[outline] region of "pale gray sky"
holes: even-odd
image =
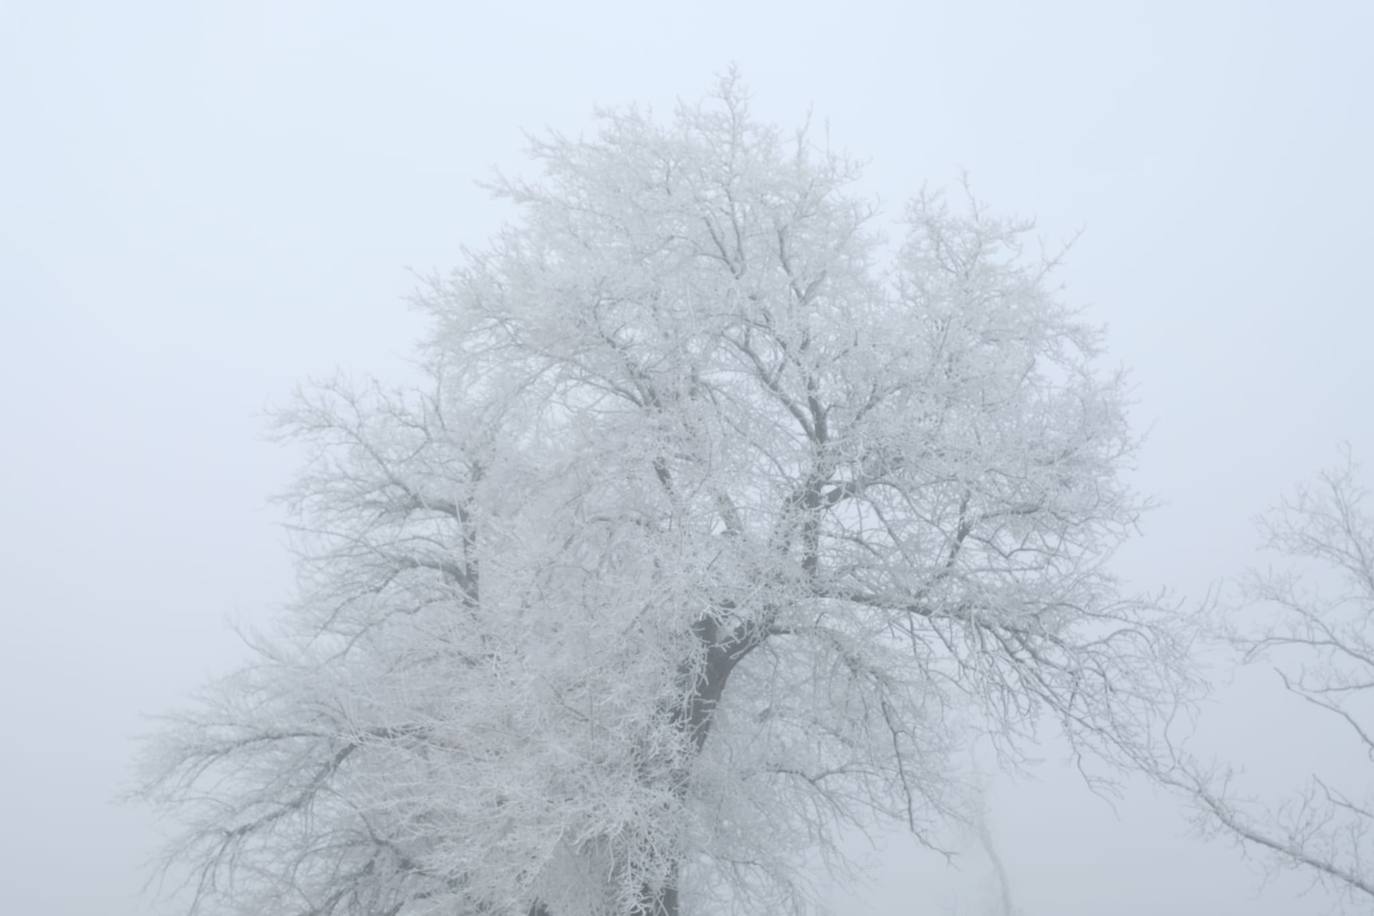
[[[0,898],[6,911],[54,916],[131,916],[151,911],[134,897],[155,836],[144,812],[113,806],[142,713],[161,711],[240,654],[224,619],[264,620],[289,593],[291,571],[267,496],[286,482],[294,457],[261,441],[261,410],[303,376],[343,367],[399,373],[418,324],[400,301],[413,284],[405,269],[448,268],[503,217],[472,180],[520,163],[521,129],[582,128],[593,104],[695,97],[731,61],[739,63],[762,115],[793,125],[811,104],[837,144],[872,160],[866,183],[894,207],[923,183],[948,184],[966,168],[978,193],[998,209],[1036,215],[1050,243],[1086,229],[1068,261],[1069,295],[1110,326],[1111,355],[1135,370],[1138,426],[1153,426],[1138,482],[1166,502],[1122,560],[1132,577],[1196,595],[1252,560],[1251,517],[1291,484],[1332,460],[1343,438],[1374,468],[1369,252],[1374,249],[1374,4],[1248,2],[680,3],[76,2],[0,0],[0,575],[7,586],[0,668],[5,728],[0,735]],[[1321,914],[1326,900],[1282,880],[1257,897],[1255,874],[1228,847],[1191,840],[1173,803],[1140,788],[1113,814],[1050,756],[1037,781],[993,785],[994,820],[1018,902],[1027,916]],[[1303,773],[1293,747],[1321,747],[1257,679],[1230,692],[1224,742],[1275,781]],[[974,869],[957,877],[894,841],[870,890],[848,913],[935,914],[981,881]]]

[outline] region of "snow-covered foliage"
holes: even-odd
[[[172,858],[190,868],[202,911],[262,914],[640,914],[703,911],[792,912],[806,905],[815,856],[835,854],[839,828],[888,815],[938,846],[942,827],[963,817],[961,727],[987,723],[1010,752],[1045,713],[1061,722],[1078,748],[1120,763],[1141,752],[1177,685],[1178,653],[1157,603],[1123,596],[1104,565],[1142,508],[1120,476],[1133,451],[1120,376],[1097,370],[1098,334],[1055,297],[1048,263],[1021,253],[1028,226],[924,194],[905,210],[906,242],[888,248],[874,229],[875,206],[853,192],[853,162],[750,118],[745,92],[730,76],[705,103],[681,106],[667,126],[634,109],[602,113],[597,137],[534,140],[540,180],[499,182],[521,220],[416,298],[433,322],[423,350],[431,384],[414,393],[339,381],[311,388],[281,418],[283,434],[311,443],[315,456],[289,497],[302,541],[303,595],[280,634],[261,640],[256,663],[211,687],[147,749],[147,794],[187,824]]]

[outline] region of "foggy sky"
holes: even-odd
[[[966,170],[978,195],[998,210],[1033,215],[1051,248],[1083,230],[1065,266],[1066,297],[1109,326],[1109,357],[1133,370],[1136,428],[1150,431],[1135,482],[1162,501],[1120,567],[1141,587],[1167,585],[1194,599],[1256,559],[1252,517],[1351,443],[1373,473],[1370,253],[1374,248],[1374,4],[1246,2],[840,3],[577,3],[73,2],[9,0],[0,4],[0,569],[6,588],[0,644],[0,899],[6,912],[60,916],[132,916],[153,911],[136,895],[157,842],[146,811],[111,804],[127,779],[132,734],[243,654],[224,622],[264,623],[290,594],[292,571],[269,495],[285,486],[297,456],[263,440],[263,411],[302,378],[344,367],[399,379],[420,324],[403,302],[417,272],[450,268],[507,216],[472,180],[521,168],[522,130],[585,130],[593,105],[647,101],[662,113],[708,89],[713,73],[738,62],[759,114],[791,127],[811,108],[835,145],[872,161],[863,184],[894,211],[923,184],[950,185]],[[1191,838],[1176,805],[1135,786],[1114,812],[1084,788],[1051,745],[1034,777],[991,785],[992,822],[1017,902],[1026,916],[1323,914],[1328,901],[1299,880],[1279,880],[1260,893],[1255,870],[1226,845]],[[1332,737],[1297,714],[1261,675],[1230,688],[1211,740],[1279,788],[1301,778]],[[870,889],[832,893],[840,913],[970,913],[985,876],[976,861],[957,874],[898,839],[884,846]]]

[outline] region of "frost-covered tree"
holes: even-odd
[[[1234,614],[1223,629],[1227,640],[1239,653],[1241,662],[1271,664],[1283,687],[1348,735],[1359,755],[1374,763],[1374,520],[1357,466],[1348,451],[1343,465],[1322,472],[1313,483],[1300,487],[1259,521],[1265,547],[1279,558],[1280,566],[1250,573],[1242,584],[1246,613]],[[1265,801],[1245,794],[1236,771],[1181,755],[1166,779],[1185,790],[1195,802],[1202,824],[1211,832],[1230,837],[1277,867],[1300,871],[1363,905],[1374,903],[1374,796],[1368,777],[1352,779],[1349,769],[1330,759],[1292,798]]]
[[[314,457],[288,498],[302,541],[303,594],[280,633],[257,640],[256,662],[212,687],[147,749],[145,793],[187,825],[170,857],[190,874],[197,911],[263,914],[674,914],[731,908],[788,913],[804,906],[816,857],[834,857],[843,828],[889,815],[935,846],[943,825],[962,817],[960,727],[973,709],[1012,753],[1045,714],[1061,722],[1076,749],[1120,764],[1143,752],[1157,714],[1177,688],[1177,652],[1157,603],[1123,595],[1105,566],[1143,507],[1121,478],[1133,451],[1120,375],[1098,370],[1099,335],[1056,297],[1047,261],[1022,256],[1028,226],[923,194],[905,208],[905,242],[889,247],[875,229],[875,206],[852,190],[857,167],[800,132],[792,137],[754,119],[733,76],[701,105],[681,105],[667,126],[634,108],[603,113],[594,139],[549,136],[531,145],[542,179],[497,182],[522,217],[450,276],[432,280],[416,299],[433,321],[422,351],[429,382],[413,393],[337,381],[310,389],[280,418],[284,434],[311,444]]]

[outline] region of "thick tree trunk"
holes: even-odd
[[[696,680],[688,701],[671,713],[674,725],[691,739],[694,752],[700,754],[708,737],[714,712],[721,699],[730,675],[737,664],[763,640],[758,631],[741,627],[723,632],[714,617],[704,616],[693,624],[692,631],[705,647],[706,657],[705,665],[695,676]],[[667,882],[661,886],[644,885],[640,893],[640,899],[626,916],[680,916],[678,877],[679,865],[674,862]],[[527,916],[555,916],[543,901],[537,900],[530,905]],[[675,775],[674,792],[685,792],[688,773],[684,771]]]
[[[694,752],[700,754],[708,737],[714,713],[722,697],[730,675],[739,661],[762,640],[757,631],[740,628],[723,633],[715,617],[705,616],[692,625],[693,634],[704,644],[706,655],[705,666],[695,675],[696,680],[688,702],[674,713],[674,721],[677,727],[690,736]],[[645,887],[640,903],[629,916],[680,916],[679,890],[678,886],[679,864],[674,862],[668,881],[661,888]],[[674,792],[685,792],[689,773],[685,771],[675,775]]]
[[[739,628],[723,633],[714,617],[704,616],[692,625],[692,632],[706,647],[706,664],[697,675],[689,701],[673,714],[676,726],[691,736],[695,751],[700,752],[708,736],[713,714],[720,701],[731,673],[740,660],[761,642],[761,638],[752,630]]]

